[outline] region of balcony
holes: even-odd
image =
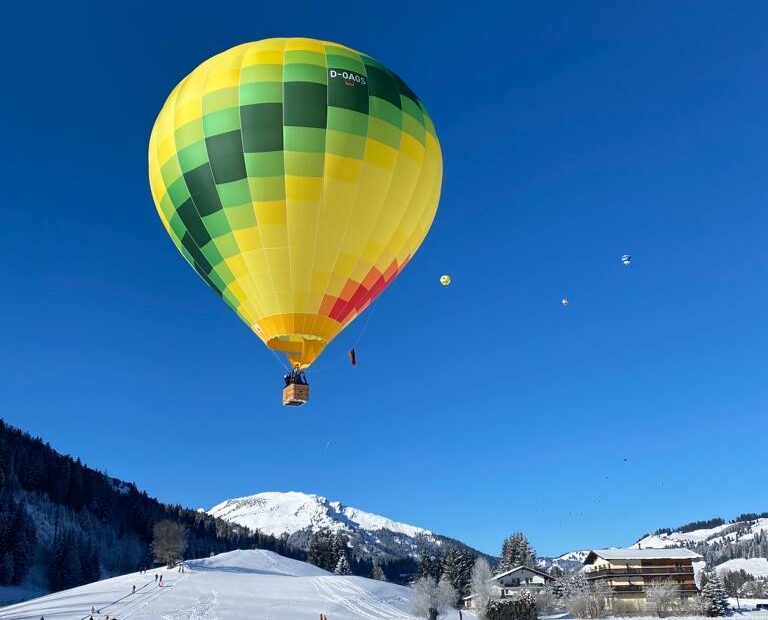
[[[626,593],[635,592],[640,593],[645,591],[643,586],[637,585],[618,585],[610,587],[613,593]],[[694,585],[682,584],[671,584],[677,586],[677,590],[679,594],[694,594],[698,593],[698,589]]]
[[[693,576],[694,572],[692,566],[671,566],[667,567],[640,567],[618,568],[599,568],[586,573],[587,579],[595,579],[615,576],[619,577],[651,575],[682,575]]]

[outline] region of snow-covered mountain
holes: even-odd
[[[585,550],[578,550],[569,552],[554,558],[540,558],[538,561],[539,566],[544,570],[549,571],[555,566],[565,573],[568,573],[580,570],[589,551]]]
[[[67,590],[0,609],[0,620],[36,620],[42,616],[49,620],[69,620],[88,617],[92,606],[101,612],[96,617],[130,618],[134,620],[241,620],[264,619],[317,620],[321,613],[333,620],[418,620],[411,613],[411,588],[364,578],[333,575],[319,568],[266,551],[240,550],[188,562],[185,573],[163,568],[143,574],[133,573]],[[163,576],[162,582],[155,580],[155,572]],[[465,618],[475,618],[465,611]]]
[[[463,544],[423,528],[396,521],[316,495],[297,492],[264,492],[249,496],[227,500],[209,509],[209,514],[236,524],[276,536],[286,536],[291,545],[307,549],[313,533],[326,529],[342,534],[348,539],[349,545],[356,553],[370,557],[385,558],[413,557],[425,553],[435,553],[449,544]]]
[[[325,529],[336,531],[355,529],[374,531],[384,529],[413,538],[420,535],[433,536],[431,531],[392,520],[385,517],[353,508],[317,495],[294,492],[265,492],[249,496],[224,501],[211,509],[210,514],[238,524],[276,536],[293,533],[307,529],[314,531]]]

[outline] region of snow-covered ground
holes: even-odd
[[[91,605],[102,613],[93,617],[101,620],[107,612],[112,620],[317,620],[322,612],[331,620],[417,620],[410,613],[410,588],[359,577],[336,576],[306,563],[285,558],[272,552],[256,550],[240,550],[188,562],[185,574],[173,569],[161,569],[144,574],[134,573],[82,586],[0,609],[0,620],[59,620],[89,620]],[[163,576],[163,588],[155,580],[155,573]],[[464,618],[476,619],[470,614],[464,613]],[[131,593],[135,584],[136,594]]]
[[[740,599],[740,608],[737,607],[737,602],[735,598],[730,598],[729,602],[731,610],[731,615],[727,617],[737,620],[768,620],[768,610],[755,610],[757,603],[764,604],[768,603],[768,599]],[[711,618],[707,618],[700,616],[668,616],[664,620],[711,620]],[[633,616],[630,620],[659,620],[658,616]],[[617,617],[610,616],[603,620],[627,620],[627,617]]]

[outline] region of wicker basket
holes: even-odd
[[[309,399],[309,384],[290,384],[283,389],[282,401],[284,406],[300,406],[305,404]]]

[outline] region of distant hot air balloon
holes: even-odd
[[[442,157],[434,126],[422,102],[397,75],[370,57],[338,44],[306,38],[277,38],[239,45],[206,61],[184,78],[169,96],[154,125],[149,143],[149,176],[154,201],[164,226],[182,255],[269,348],[285,353],[295,370],[309,367],[332,339],[370,304],[399,274],[421,245],[435,216],[441,189]]]
[[[621,256],[621,261],[624,266],[628,266],[632,263],[632,259],[631,255],[626,254]]]
[[[561,304],[563,307],[567,307],[569,304],[570,303],[568,298],[567,297],[563,297],[561,300]]]
[[[450,276],[446,274],[447,275],[442,275],[440,278],[440,282],[442,286],[446,287],[450,285],[451,283],[451,278]]]

